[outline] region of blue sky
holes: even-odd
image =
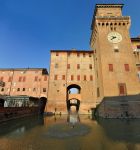
[[[95,3],[112,3],[119,2],[125,4],[122,14],[131,16],[132,22],[131,31],[131,36],[134,37],[140,35],[140,14],[140,7],[140,0],[91,0],[0,0],[0,56],[1,54],[0,63],[0,68],[13,68],[36,67],[42,67],[49,68],[50,54],[50,49],[70,49],[74,48],[79,49],[90,49],[89,41],[91,32],[90,28],[91,24],[94,7]]]

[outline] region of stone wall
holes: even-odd
[[[101,103],[100,103],[95,112],[95,114],[97,117],[108,118],[140,118],[140,95],[133,95],[129,96],[123,96],[109,97],[105,97]]]

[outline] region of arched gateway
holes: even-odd
[[[72,84],[68,86],[67,89],[67,97],[66,101],[68,113],[69,112],[73,111],[72,110],[72,108],[74,105],[76,112],[78,112],[80,107],[81,93],[81,87],[79,85],[75,84]]]

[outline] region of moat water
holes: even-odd
[[[0,124],[0,150],[140,150],[140,120],[113,120],[109,119],[105,120],[104,119],[96,120],[90,116],[86,115],[73,115],[69,116],[65,115],[60,116],[44,117],[30,117],[12,121]]]

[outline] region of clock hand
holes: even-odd
[[[111,41],[112,40],[116,38],[116,36],[112,36],[112,37]]]

